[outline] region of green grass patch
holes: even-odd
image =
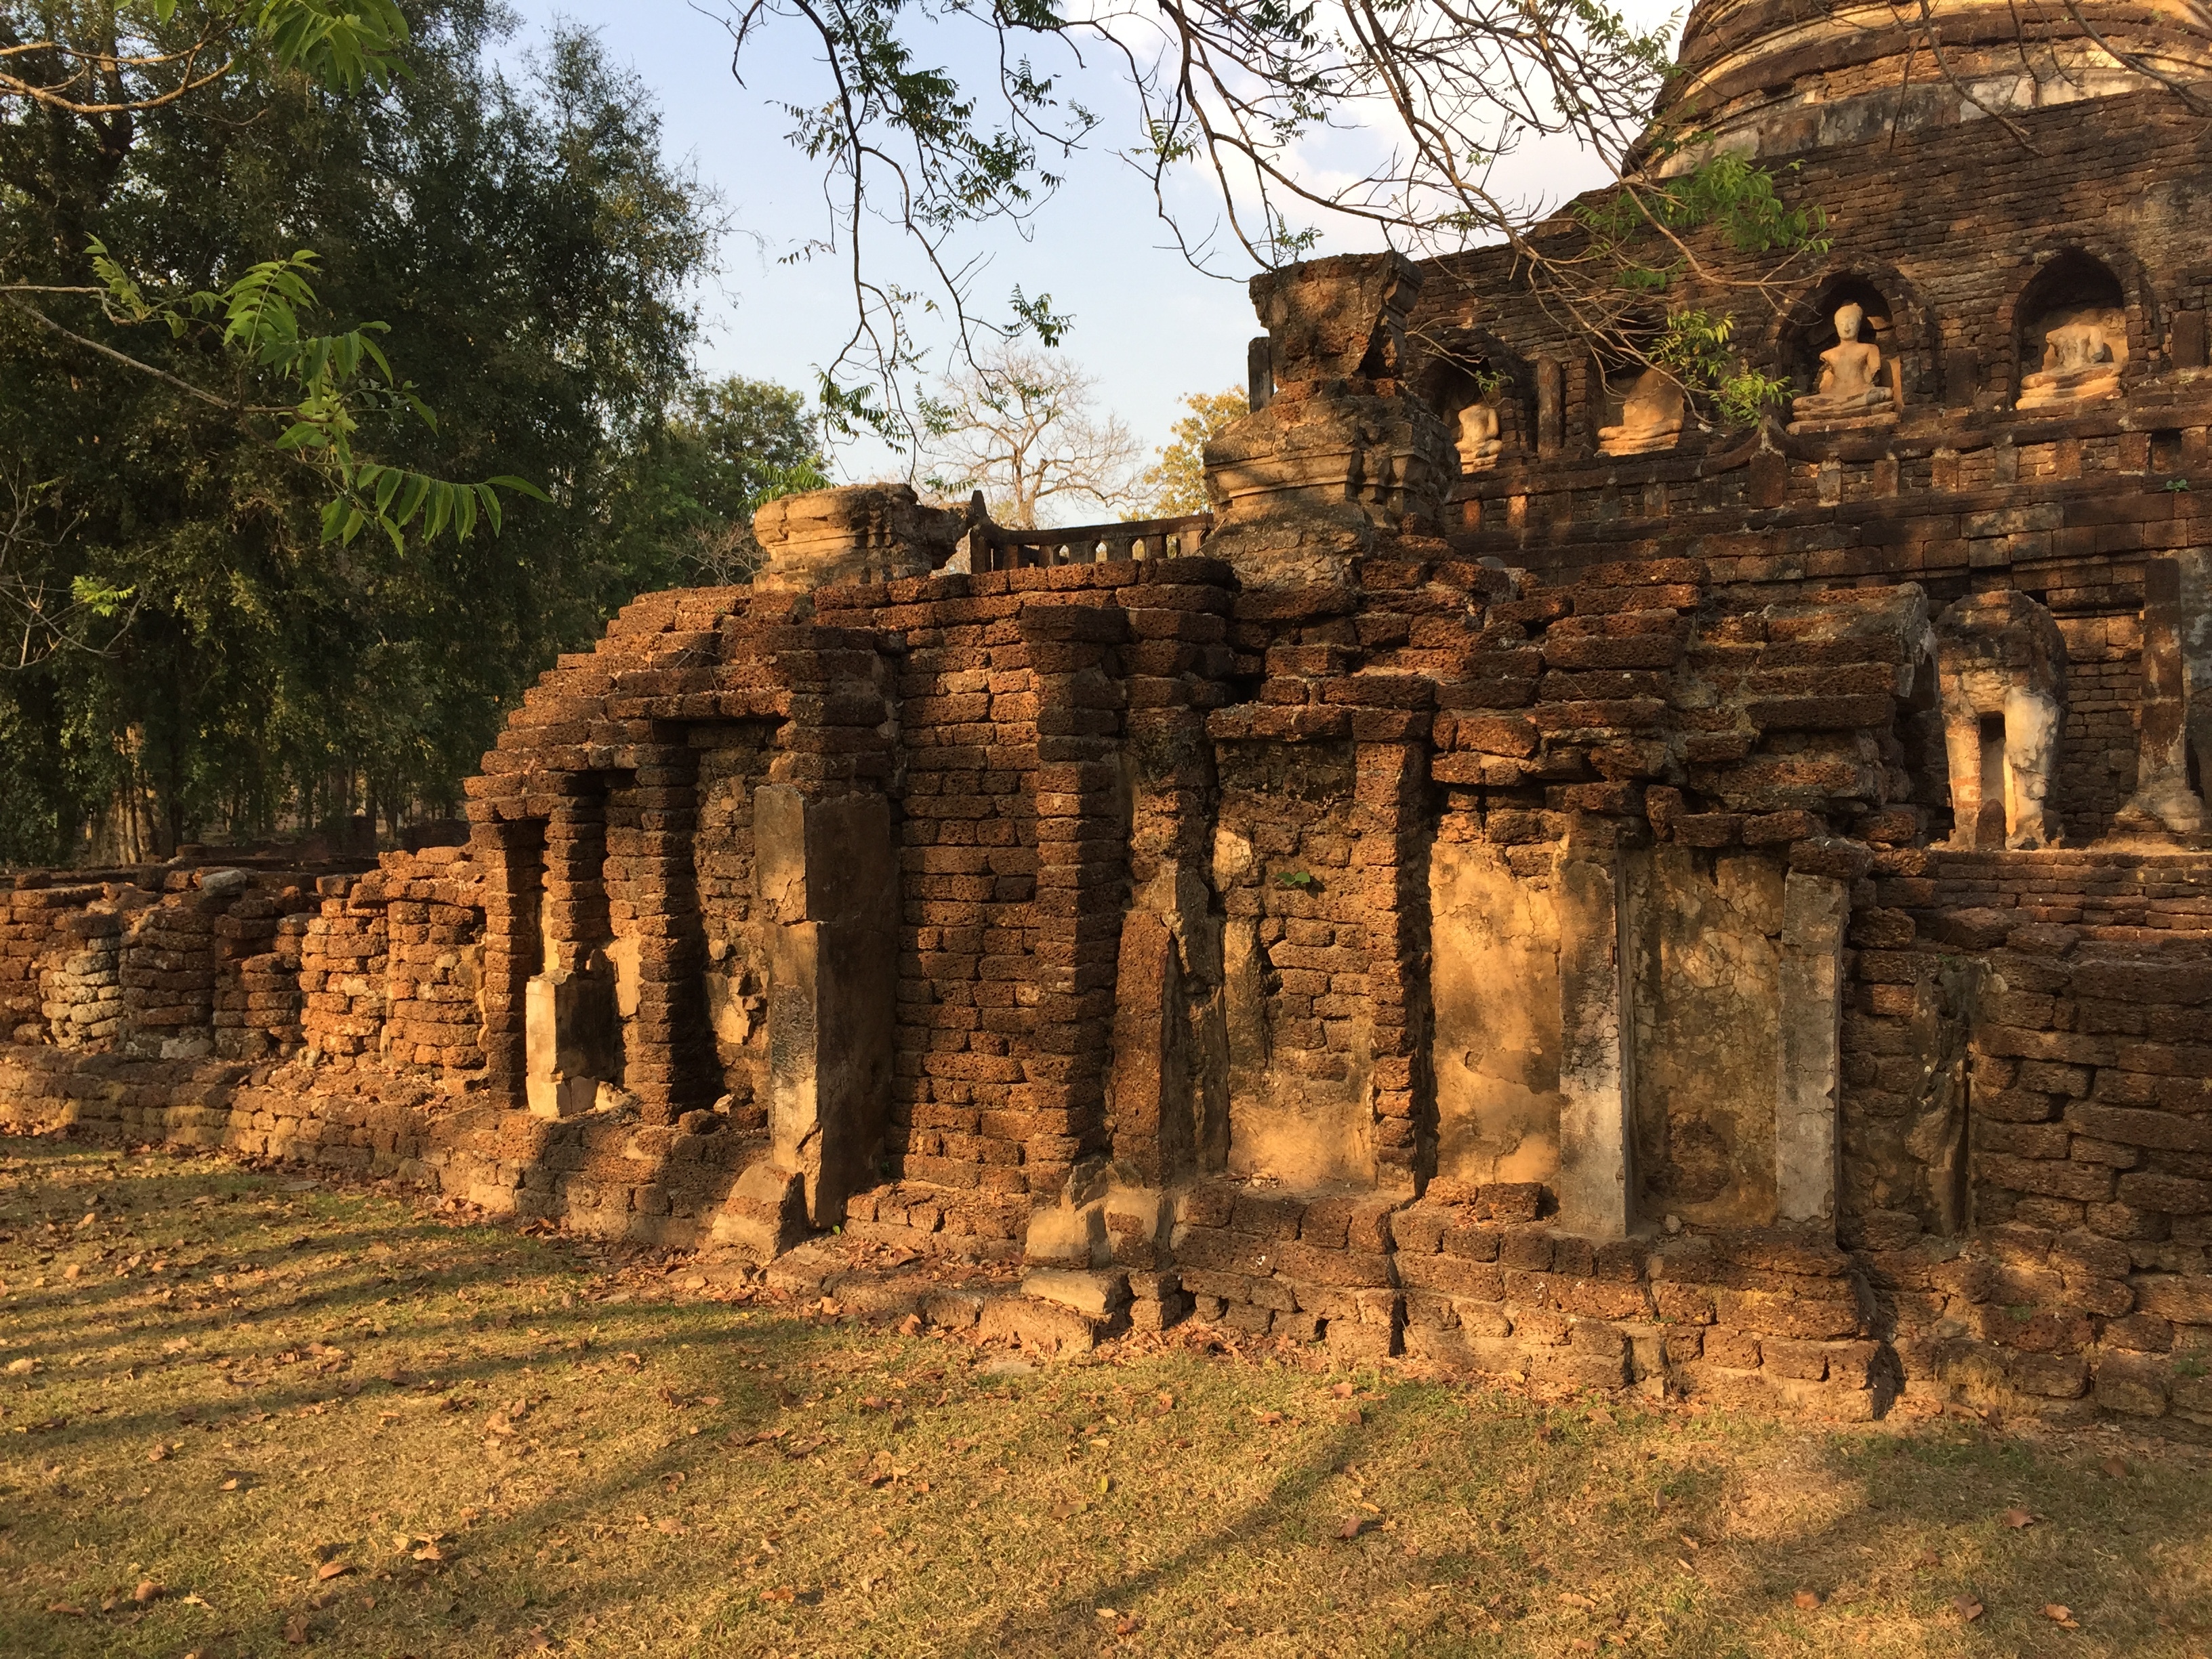
[[[1619,1401],[1538,1401],[1509,1392],[1131,1340],[1080,1363],[1034,1364],[940,1335],[915,1338],[690,1291],[661,1260],[472,1224],[388,1193],[334,1189],[216,1159],[116,1154],[51,1140],[0,1142],[0,1650],[11,1656],[455,1655],[2122,1655],[2172,1659],[2212,1652],[2212,1486],[2201,1451],[2101,1432],[2029,1437],[1951,1422],[1845,1428]]]

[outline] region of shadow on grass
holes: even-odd
[[[255,1284],[235,1307],[154,1306],[136,1277],[0,1310],[6,1358],[36,1352],[49,1369],[5,1392],[5,1453],[63,1473],[11,1495],[0,1574],[25,1592],[27,1552],[70,1553],[70,1595],[126,1581],[120,1564],[197,1550],[234,1564],[240,1589],[206,1620],[48,1617],[37,1596],[10,1595],[0,1651],[175,1655],[201,1624],[230,1632],[210,1654],[285,1651],[284,1626],[303,1616],[319,1652],[524,1653],[538,1627],[586,1652],[980,1654],[1278,1652],[1744,1655],[2197,1655],[2212,1610],[2212,1490],[2201,1462],[2126,1451],[2127,1474],[2106,1474],[2107,1437],[2035,1443],[1947,1425],[1843,1430],[1616,1404],[1604,1413],[1416,1382],[1379,1387],[1357,1425],[1301,1370],[1169,1352],[975,1388],[960,1347],[714,1304],[555,1302],[585,1289],[586,1271],[564,1248],[492,1227],[456,1227],[367,1194],[281,1192],[282,1180],[203,1161],[120,1164],[154,1172],[129,1215],[139,1230],[209,1236],[183,1255],[304,1265],[300,1285]],[[268,1472],[261,1493],[188,1498],[153,1531],[118,1494],[88,1510],[70,1482],[130,1486],[151,1441],[312,1423],[371,1445],[392,1407],[406,1415],[389,1455],[433,1459],[416,1496],[369,1491],[345,1514],[319,1511],[313,1474]],[[255,1353],[253,1389],[179,1431],[176,1410],[140,1401],[28,1436],[44,1388],[228,1388],[181,1354],[128,1377],[118,1348],[177,1340]],[[379,1557],[390,1580],[341,1580],[330,1608],[300,1552],[322,1526],[369,1560],[377,1529],[447,1534],[477,1493],[491,1512],[462,1529],[455,1561]],[[372,1321],[436,1381],[277,1369],[263,1377],[270,1352],[304,1351],[308,1331]],[[102,1154],[40,1141],[0,1177],[11,1208],[114,1189]],[[526,1427],[527,1457],[488,1449],[489,1411],[546,1389],[618,1416],[618,1425]],[[1095,1456],[1066,1431],[1104,1399],[1168,1386],[1179,1396],[1172,1419],[1126,1426]],[[946,1386],[896,1415],[831,1394],[834,1382],[893,1370]],[[878,1450],[932,1472],[877,1491],[856,1477]],[[11,1264],[50,1236],[34,1228],[0,1248]],[[397,1252],[386,1273],[359,1259],[380,1243]],[[784,1443],[750,1443],[757,1430],[789,1425]],[[819,1437],[810,1458],[787,1459],[781,1447]],[[1125,1639],[1102,1606],[1142,1621]],[[2044,1617],[2045,1604],[2067,1606],[2079,1630]],[[1112,1492],[1091,1485],[1115,1456]],[[284,1453],[240,1448],[237,1464]]]

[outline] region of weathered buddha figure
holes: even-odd
[[[2017,405],[2024,409],[2057,403],[2106,397],[2118,392],[2125,343],[2123,335],[2117,351],[2108,324],[2100,318],[2075,314],[2045,332],[2045,352],[2041,371],[2025,376]]]
[[[1494,408],[1486,403],[1479,401],[1466,405],[1459,413],[1455,447],[1462,472],[1469,472],[1491,467],[1503,449],[1498,417]]]
[[[1601,453],[1613,455],[1627,455],[1674,447],[1685,421],[1685,404],[1680,387],[1662,371],[1649,368],[1638,376],[1626,394],[1621,424],[1600,428],[1599,436]]]
[[[1855,303],[1846,303],[1833,314],[1838,343],[1820,354],[1821,370],[1816,389],[1793,400],[1791,425],[1814,424],[1863,418],[1893,408],[1893,392],[1877,382],[1884,366],[1880,346],[1858,338],[1866,319],[1863,308]]]

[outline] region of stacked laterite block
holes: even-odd
[[[359,893],[360,879],[340,875],[319,879],[319,912],[309,923],[302,941],[300,981],[303,1000],[302,1032],[307,1048],[343,1068],[378,1053],[388,1001],[387,916],[376,890]]]
[[[1860,957],[1846,1031],[1849,1133],[1870,1156],[1893,1159],[1905,1142],[1929,1146],[1948,1185],[1921,1180],[1869,1190],[1859,1232],[1908,1389],[2033,1396],[2049,1416],[2201,1414],[2212,1397],[2191,1355],[2212,1350],[2212,1299],[2205,1295],[2212,1232],[2212,1085],[2202,1039],[2212,989],[2212,872],[2201,859],[2172,855],[1958,854],[1899,851],[1881,856],[1875,885],[1899,923]],[[1961,1249],[1960,1211],[1978,1224]]]
[[[483,967],[483,908],[473,868],[459,848],[430,848],[417,856],[415,872],[380,872],[373,879],[385,895],[387,1001],[382,1038],[384,1061],[393,1069],[440,1068],[450,1073],[468,1073],[483,1066],[482,1018],[477,1004]]]

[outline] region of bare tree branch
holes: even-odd
[[[1120,417],[1095,410],[1095,380],[1066,358],[1002,341],[985,346],[973,362],[963,364],[942,383],[941,393],[924,399],[925,424],[921,448],[931,489],[952,496],[982,489],[994,520],[1017,530],[1043,528],[1061,503],[1082,499],[1114,511],[1134,505],[1141,486],[1144,447]]]

